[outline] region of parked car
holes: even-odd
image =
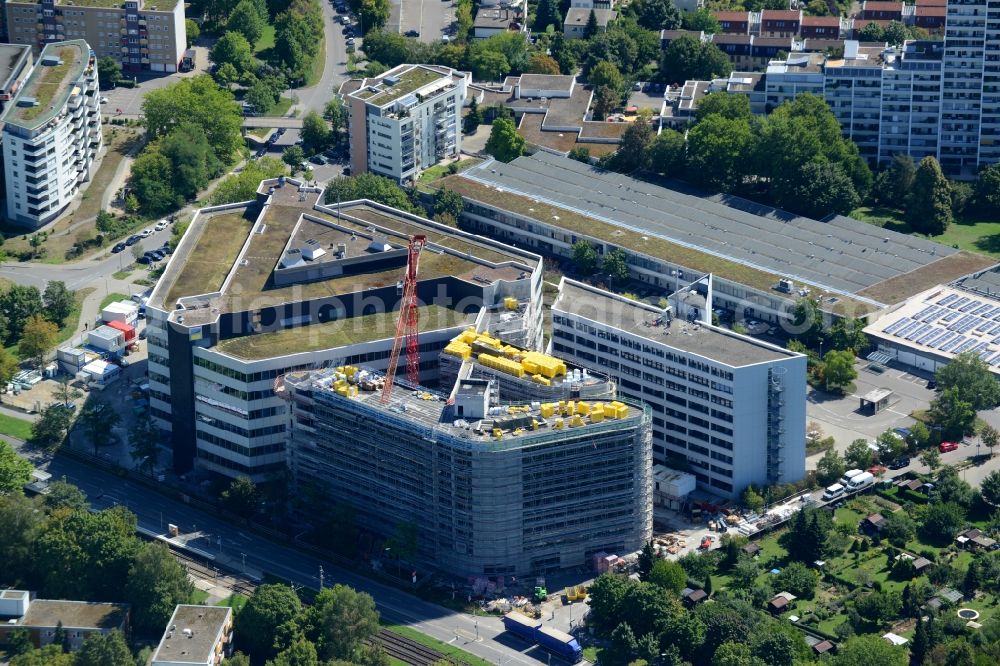
[[[908,466],[911,462],[909,457],[902,457],[892,461],[889,465],[889,469],[893,470],[897,470],[902,469]]]
[[[934,380],[928,380],[926,386],[926,388],[933,390],[936,390],[936,381]]]
[[[109,99],[105,96],[101,96],[99,99],[100,104],[107,104],[109,101]]]
[[[957,450],[959,445],[955,442],[946,442],[948,441],[940,443],[938,448],[940,453],[944,453],[952,451]]]
[[[416,38],[420,36],[420,33],[416,30],[411,30],[413,29],[409,30],[404,33],[406,37]]]
[[[354,37],[350,37],[346,40],[346,44],[349,46],[353,46],[355,43],[355,39]]]
[[[155,231],[161,231],[167,227],[168,225],[168,221],[166,220],[160,220],[154,227]]]
[[[143,230],[140,234],[141,238],[146,238],[153,234],[153,230],[152,228],[148,228]]]
[[[140,241],[142,239],[137,235],[131,235],[125,242],[126,246],[131,246]]]
[[[164,243],[164,245],[158,249],[166,255],[168,255],[172,254],[173,250],[169,243]]]
[[[151,263],[151,260],[149,256],[145,255],[144,255],[136,259],[137,263],[145,265]]]
[[[349,166],[345,166],[342,171],[342,175],[346,176],[350,176],[351,174],[351,169]]]
[[[309,161],[313,163],[313,164],[322,165],[326,164],[326,162],[322,155],[315,155],[311,157],[310,156]]]
[[[121,243],[117,243],[112,249],[111,252],[114,253],[118,253],[122,251],[127,247],[125,243],[123,242],[119,242]]]
[[[835,483],[825,489],[821,499],[824,501],[830,501],[842,496],[843,496],[845,489],[843,485],[839,483]]]

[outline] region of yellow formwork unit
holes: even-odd
[[[504,300],[504,305],[507,310],[517,310],[518,306],[518,302],[516,298],[512,297],[505,297]]]
[[[591,422],[596,423],[602,422],[604,418],[604,407],[603,403],[596,403],[591,407],[590,416]]]
[[[565,375],[567,370],[564,362],[551,356],[537,352],[528,351],[521,354],[521,361],[527,371],[531,374],[540,374],[551,379],[557,377]]]
[[[520,363],[501,357],[485,353],[481,353],[478,357],[478,362],[482,365],[518,377],[523,377],[525,373],[524,369]]]
[[[547,418],[552,417],[555,412],[558,405],[554,403],[542,403],[540,406],[540,413],[543,418]]]
[[[574,414],[569,420],[569,427],[579,427],[585,425],[583,418],[578,414]]]
[[[461,342],[456,339],[452,341],[445,347],[443,351],[448,354],[467,360],[471,357],[472,350],[468,343]]]
[[[582,401],[577,403],[576,410],[577,414],[585,416],[590,414],[591,408],[589,404]]]
[[[551,380],[539,374],[535,374],[531,376],[531,380],[537,383],[547,386],[551,386]]]

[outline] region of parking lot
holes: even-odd
[[[455,19],[455,4],[449,0],[391,0],[391,13],[389,27],[397,29],[400,33],[415,37],[418,32],[420,41],[427,43],[439,41],[446,34],[446,30]]]
[[[145,72],[136,77],[130,77],[127,72],[124,78],[132,78],[138,83],[137,87],[131,88],[119,87],[106,91],[102,91],[102,96],[108,97],[108,103],[102,105],[102,114],[110,116],[136,117],[140,115],[144,97],[149,91],[162,88],[176,82],[178,78],[190,77],[207,72],[209,67],[208,48],[204,46],[194,45],[194,49],[196,53],[195,68],[191,72],[175,73],[155,73]]]

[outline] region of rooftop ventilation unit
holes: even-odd
[[[395,75],[386,75],[382,80],[385,84],[391,86],[397,84],[400,80],[399,76]]]
[[[48,55],[49,56],[44,56],[40,59],[40,63],[45,66],[59,66],[63,64],[62,59],[56,56]]]
[[[326,250],[322,248],[318,242],[314,239],[311,239],[306,241],[305,245],[301,251],[303,257],[307,260],[313,261],[326,254]]]
[[[40,105],[35,97],[27,96],[21,96],[17,101],[17,107],[34,107]]]

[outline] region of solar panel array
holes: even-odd
[[[957,354],[968,352],[976,353],[989,365],[1000,366],[1000,351],[988,347],[992,345],[1000,345],[1000,305],[955,293],[951,293],[928,305],[910,317],[903,317],[886,328],[883,333],[944,353]]]

